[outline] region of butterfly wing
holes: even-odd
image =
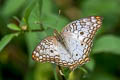
[[[62,66],[68,67],[72,64],[73,60],[71,58],[69,54],[62,44],[57,40],[55,36],[52,36],[48,37],[41,41],[39,45],[36,47],[32,54],[33,61],[34,60],[40,62],[48,62],[55,63]]]
[[[61,33],[62,36],[64,40],[64,42],[66,46],[69,50],[69,51],[72,56],[74,62],[72,66],[70,67],[75,68],[80,64],[81,65],[86,62],[89,61],[89,58],[88,58],[92,44],[93,37],[94,37],[96,32],[100,27],[102,23],[102,21],[101,17],[97,16],[91,16],[91,17],[79,19],[79,20],[74,21],[66,26],[64,28]]]
[[[96,16],[92,16],[92,17],[85,18],[74,21],[66,26],[62,31],[61,34],[61,36],[65,45],[58,40],[57,41],[57,37],[53,36],[48,37],[41,41],[40,43],[35,49],[32,54],[33,61],[34,60],[35,60],[39,62],[48,62],[55,63],[62,66],[68,67],[73,70],[75,68],[80,64],[82,64],[88,61],[89,60],[88,56],[91,48],[92,42],[92,40],[96,32],[101,25],[101,17]]]

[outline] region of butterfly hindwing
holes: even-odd
[[[40,62],[48,62],[55,63],[62,66],[68,67],[72,64],[72,60],[69,54],[62,44],[57,40],[55,36],[51,36],[49,37],[48,37],[41,41],[40,43],[35,49],[32,54],[32,55],[33,60]]]

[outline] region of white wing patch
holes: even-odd
[[[33,52],[32,56],[33,60],[35,60],[39,62],[49,62],[59,64],[57,65],[67,66],[67,67],[71,64],[72,64],[73,61],[70,56],[66,49],[64,48],[60,42],[58,42],[54,36],[49,36],[51,37],[48,37],[41,41],[40,43]]]
[[[63,29],[60,35],[61,35],[63,39],[64,45],[60,42],[57,40],[55,36],[51,36],[46,38],[40,42],[40,43],[33,52],[32,57],[35,60],[41,62],[48,62],[55,63],[61,66],[68,67],[73,70],[74,69],[79,65],[81,65],[88,61],[89,61],[89,54],[91,49],[93,38],[94,37],[96,32],[100,27],[102,23],[102,21],[101,17],[97,16],[91,16],[91,17],[79,19],[79,20],[74,21],[63,28]]]

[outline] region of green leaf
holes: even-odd
[[[66,18],[59,16],[58,16],[54,14],[45,14],[42,19],[43,23],[43,26],[53,28],[51,29],[56,29],[60,31],[61,31],[64,26],[68,24],[68,20]]]
[[[42,64],[40,63],[36,65],[33,77],[34,77],[34,80],[53,80],[53,76],[54,76],[52,69],[52,65],[49,63]]]
[[[94,59],[90,59],[90,61],[84,65],[86,66],[88,70],[93,71],[95,67],[95,64]]]
[[[0,53],[3,49],[12,39],[13,38],[16,36],[18,36],[19,33],[13,33],[15,34],[10,34],[6,35],[1,39],[0,44]]]
[[[86,74],[89,72],[83,67],[78,67],[79,69],[80,70],[84,72]]]
[[[2,14],[3,15],[7,17],[11,15],[16,12],[18,11],[16,10],[18,10],[22,7],[26,0],[7,0],[4,5],[6,6],[3,6],[3,8],[1,12]]]
[[[28,52],[30,53],[29,57],[31,66],[33,62],[32,61],[31,55],[33,50],[34,50],[35,47],[41,39],[45,39],[43,38],[45,37],[52,34],[53,33],[53,29],[57,29],[56,28],[59,30],[63,27],[64,27],[66,20],[65,18],[59,17],[57,15],[53,14],[52,13],[49,9],[49,13],[45,13],[44,11],[47,11],[48,7],[49,8],[54,6],[49,4],[52,2],[49,0],[45,0],[47,1],[40,1],[34,4],[36,5],[32,6],[32,12],[30,9],[29,17],[25,17],[28,18],[29,29],[32,30],[37,30],[35,29],[40,30],[41,30],[42,27],[43,29],[43,31],[39,32],[32,33],[32,32],[27,34],[26,37],[26,39],[28,47]],[[42,6],[44,6],[49,6],[46,8]],[[38,25],[37,23],[38,21]],[[50,5],[47,5],[48,4]]]
[[[20,31],[21,30],[17,25],[13,24],[8,24],[7,27],[12,30]]]
[[[118,9],[119,9],[119,5],[117,1],[112,0],[106,1],[108,0],[85,0],[82,5],[82,9],[83,13],[82,11],[83,14],[82,15],[86,16],[97,15],[95,14],[99,15],[97,14],[101,15],[99,14],[104,14],[111,13],[112,15],[120,12]],[[105,10],[103,10],[104,7]],[[107,14],[109,15],[111,14]],[[96,4],[93,4],[94,3]],[[102,6],[101,7],[101,5],[102,5]],[[111,5],[112,5],[112,6],[111,7]]]
[[[34,10],[32,10],[30,15],[29,18],[28,22],[30,26],[29,25],[30,29],[40,29],[41,27],[41,23],[42,25],[42,26],[45,30],[46,29],[49,27],[55,29],[61,30],[68,22],[69,21],[65,18],[58,15],[52,13],[52,7],[55,7],[50,3],[53,2],[49,0],[43,1],[45,0],[41,1],[37,2],[39,3],[35,3],[37,4],[33,6],[35,7],[31,8]]]
[[[118,2],[114,0],[108,0],[110,1],[106,0],[84,0],[82,4],[83,5],[80,5],[82,12],[81,16],[92,16],[93,15],[104,16],[104,20],[103,18],[105,25],[104,23],[105,28],[109,28],[106,30],[108,31],[108,29],[112,28],[114,28],[119,21],[119,17],[118,17],[120,12],[119,8],[120,6]],[[93,4],[94,3],[96,4]]]
[[[42,0],[41,3],[37,1],[33,6],[32,4],[30,8],[32,9],[29,16],[28,20],[29,28],[32,29],[40,29],[41,25],[42,24],[36,24],[36,22],[40,22],[41,20],[41,12],[42,14],[41,9],[42,5],[41,7],[42,3]]]
[[[104,36],[97,40],[95,44],[94,45],[93,53],[107,52],[114,53],[115,54],[119,54],[120,56],[120,38],[112,35],[107,35],[105,36]]]
[[[76,70],[72,71],[69,73],[69,77],[68,80],[83,80],[83,75],[84,77],[87,73],[88,75],[88,71],[84,68],[82,67],[78,67]]]
[[[103,72],[102,70],[98,72],[94,72],[91,77],[91,78],[87,80],[118,80],[115,76],[110,73],[106,72]],[[100,69],[99,67],[98,69]]]
[[[55,80],[60,80],[58,79],[57,72],[56,72],[56,68],[54,67],[53,73],[54,72]],[[56,65],[55,65],[56,66]]]
[[[42,5],[43,3],[42,8],[42,14],[48,13],[52,13],[52,9],[54,6],[54,4],[52,0],[43,0]]]
[[[45,32],[29,32],[25,34],[25,37],[28,49],[29,57],[29,65],[32,66],[33,64],[32,56],[31,56],[34,49],[39,43],[41,40],[45,38],[45,36],[47,36]]]
[[[30,17],[31,11],[32,11],[34,6],[36,5],[36,1],[32,1],[30,5],[26,8],[23,19],[24,23],[26,23],[28,26],[29,15]]]

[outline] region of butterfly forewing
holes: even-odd
[[[91,49],[92,43],[93,38],[96,32],[100,27],[102,23],[101,18],[102,17],[96,16],[90,16],[92,17],[84,18],[80,19],[72,22],[63,28],[62,32],[61,33],[58,37],[57,35],[48,37],[41,41],[40,43],[33,52],[32,57],[35,60],[39,62],[48,62],[55,63],[62,66],[68,67],[73,70],[74,69],[80,64],[81,65],[86,62],[90,60],[89,59],[88,57]]]
[[[96,32],[99,28],[100,27],[102,22],[101,21],[101,17],[97,16],[90,16],[92,17],[84,18],[80,19],[72,22],[66,26],[64,28],[61,33],[62,37],[63,35],[64,42],[68,49],[69,49],[70,53],[72,56],[73,60],[75,64],[74,63],[73,68],[76,68],[79,64],[81,65],[86,62],[90,60],[89,59],[88,57],[91,49],[92,43],[93,38]]]

